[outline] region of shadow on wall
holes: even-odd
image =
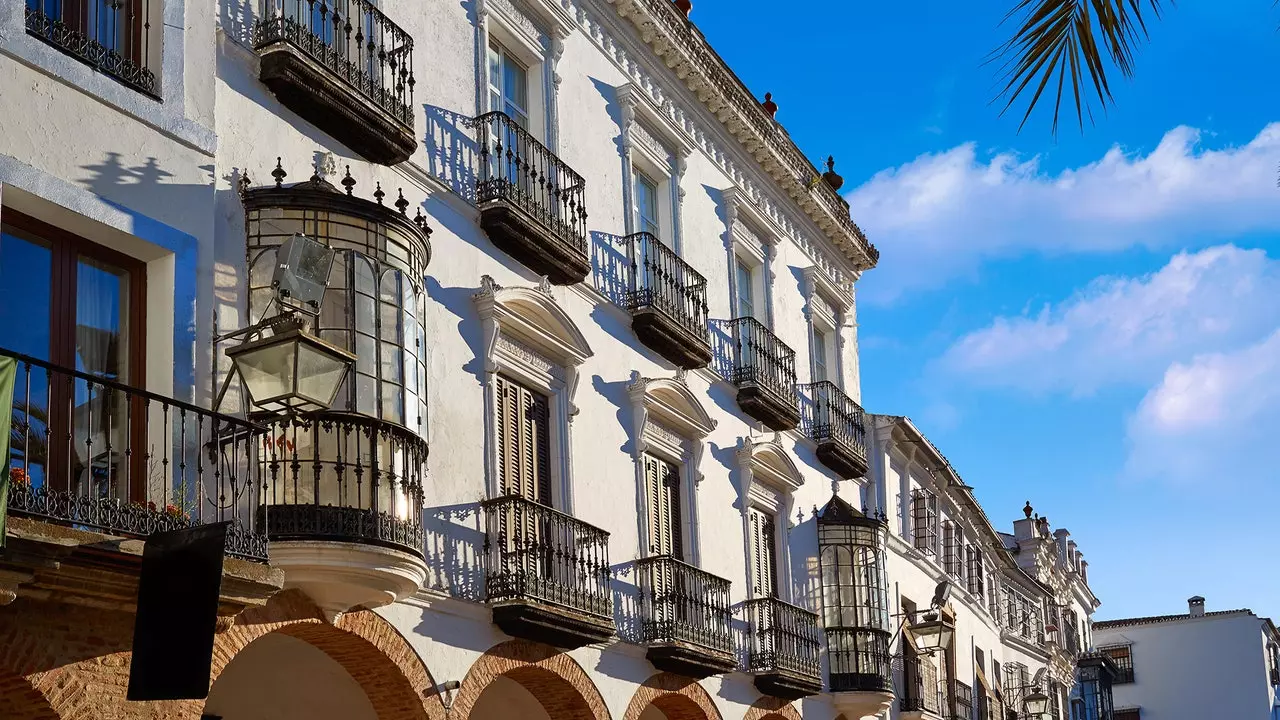
[[[485,532],[483,526],[483,511],[477,502],[428,508],[423,511],[424,551],[428,572],[425,588],[446,592],[454,597],[477,602],[484,601],[484,554]]]
[[[480,148],[470,128],[470,117],[442,107],[424,104],[426,130],[424,145],[427,156],[427,171],[469,203],[476,204],[476,169],[479,165]]]
[[[643,596],[638,582],[636,562],[633,560],[611,566],[611,571],[613,576],[612,585],[614,605],[614,616],[618,637],[625,642],[641,644],[643,640],[643,623],[642,610]]]
[[[480,334],[481,330],[476,314],[472,297],[479,287],[444,287],[434,275],[428,274],[425,279],[426,294],[429,299],[453,315],[458,319],[456,330],[467,346],[470,359],[461,369],[475,377],[478,383],[484,383],[483,351]]]
[[[254,26],[256,21],[256,14],[253,6],[254,0],[226,0],[220,3],[220,26],[228,37],[236,42],[249,47],[253,45]]]
[[[623,236],[600,231],[591,231],[591,256],[593,281],[598,291],[617,306],[626,307],[626,296],[630,287],[632,266],[626,250],[627,242]]]
[[[629,458],[633,457],[635,440],[632,436],[631,419],[631,404],[627,394],[626,387],[629,381],[621,381],[607,382],[598,374],[592,376],[592,386],[596,393],[607,400],[617,408],[615,416],[619,424],[628,440],[618,449]]]
[[[709,367],[724,380],[732,382],[734,371],[738,363],[738,345],[734,333],[732,321],[723,319],[709,319],[708,324],[713,357]]]
[[[794,604],[812,611],[817,610],[820,587],[820,579],[818,563],[817,530],[816,522],[817,508],[815,507],[810,511],[803,508],[798,509],[799,516],[789,521],[788,540],[790,551],[792,596]]]

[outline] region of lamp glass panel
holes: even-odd
[[[234,358],[234,362],[240,373],[251,399],[256,404],[261,404],[294,392],[294,357],[298,347],[293,341],[278,344],[267,345],[237,354]]]
[[[299,343],[297,394],[310,401],[327,408],[332,405],[348,366],[347,360],[331,353],[320,347],[306,343]]]

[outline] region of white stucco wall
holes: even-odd
[[[1273,717],[1274,690],[1269,681],[1265,639],[1262,620],[1245,611],[1237,614],[1179,619],[1156,623],[1095,628],[1095,644],[1100,646],[1131,644],[1135,682],[1113,686],[1115,708],[1140,708],[1142,720],[1187,720],[1212,717],[1245,720],[1263,720]]]

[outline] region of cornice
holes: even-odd
[[[644,40],[750,152],[766,171],[837,245],[842,253],[861,270],[873,268],[878,260],[878,252],[850,216],[848,205],[822,178],[817,170],[776,122],[768,116],[754,97],[687,18],[669,0],[611,0],[620,14],[634,24]]]
[[[753,97],[691,25],[665,0],[557,0],[576,15],[581,29],[616,65],[723,172],[786,231],[786,235],[839,284],[852,284],[860,272],[875,266],[879,254],[849,216],[848,206],[826,183],[781,128],[764,114]],[[751,177],[755,174],[735,159],[745,155],[736,148],[727,148],[721,138],[723,129],[807,217],[808,223],[800,224]],[[631,49],[631,38],[620,34],[628,22],[636,28],[641,42],[688,87],[678,88],[649,69],[651,63]],[[683,108],[677,89],[691,91],[723,128],[708,128],[701,117]],[[619,24],[586,9],[611,5],[616,9]],[[809,224],[828,240],[822,243],[816,242]],[[702,79],[697,87],[691,86],[690,72]],[[698,53],[675,52],[685,47],[702,49]],[[659,22],[674,22],[676,35]],[[688,58],[701,58],[696,73]],[[836,264],[828,247],[836,251],[842,262]],[[710,78],[719,78],[716,85],[709,84]]]

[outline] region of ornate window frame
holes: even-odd
[[[617,88],[616,93],[622,112],[621,134],[623,157],[623,199],[626,234],[630,235],[639,231],[635,221],[636,214],[634,192],[635,175],[639,171],[658,181],[663,225],[660,240],[680,254],[682,243],[682,208],[685,195],[682,183],[693,147],[659,109],[655,107],[645,94],[633,84],[627,83]]]
[[[682,530],[687,563],[700,567],[701,557],[697,518],[697,488],[703,478],[700,465],[704,450],[704,440],[718,425],[688,386],[685,371],[679,371],[673,378],[645,378],[634,370],[626,389],[632,405],[632,454],[635,468],[640,557],[646,556],[650,545],[645,492],[644,455],[650,453],[679,465],[681,469]]]
[[[562,512],[573,514],[572,454],[572,421],[577,412],[574,399],[579,382],[578,366],[593,354],[582,333],[555,300],[550,282],[546,277],[536,287],[502,287],[486,274],[473,298],[481,321],[484,357],[485,451],[486,487],[488,498],[498,495],[498,452],[495,423],[497,407],[495,375],[501,373],[549,397],[553,505]]]
[[[810,368],[810,377],[814,379],[815,373],[816,332],[821,331],[830,334],[835,344],[833,351],[835,363],[828,370],[828,379],[835,383],[842,391],[846,389],[845,352],[848,336],[856,332],[856,323],[853,319],[854,298],[851,293],[836,285],[823,270],[816,266],[810,266],[802,270],[804,278],[803,290],[805,303],[803,311],[808,325]]]
[[[491,41],[497,41],[507,51],[526,65],[529,71],[529,81],[531,131],[555,155],[558,145],[558,93],[561,80],[557,67],[564,50],[564,41],[577,27],[577,22],[559,3],[552,0],[475,0],[476,36],[476,88],[477,116],[496,108],[489,108],[489,79],[488,54]]]
[[[772,439],[746,437],[741,439],[736,452],[739,468],[741,511],[743,525],[744,555],[747,566],[747,595],[750,600],[755,594],[750,582],[752,554],[751,548],[750,509],[755,508],[771,514],[777,524],[775,528],[778,594],[781,600],[791,602],[794,594],[791,575],[790,544],[787,539],[790,528],[789,520],[794,504],[794,492],[804,485],[804,478],[797,465],[781,445],[777,435]]]
[[[775,278],[774,264],[779,239],[783,234],[773,221],[760,211],[745,193],[735,187],[731,187],[723,191],[727,232],[725,238],[728,267],[728,281],[731,315],[737,317],[736,302],[738,295],[736,266],[739,259],[752,268],[756,287],[752,290],[756,300],[763,303],[764,317],[755,318],[772,330],[774,326],[773,289]]]

